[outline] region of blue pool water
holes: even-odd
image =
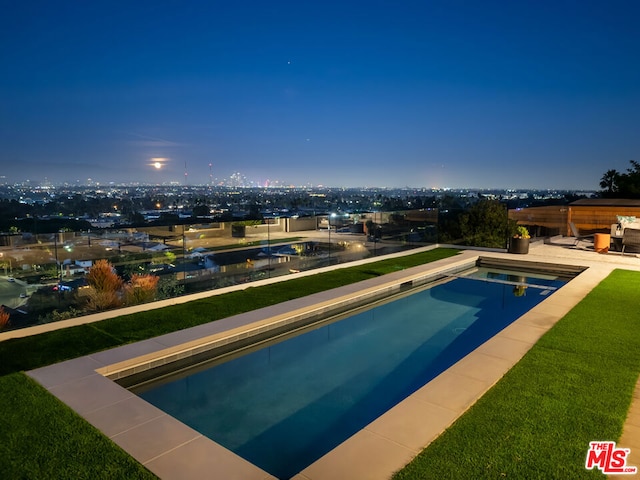
[[[362,428],[497,333],[546,297],[555,288],[565,282],[545,276],[524,278],[498,272],[479,272],[472,278],[456,278],[322,326],[212,367],[139,392],[141,397],[208,437],[279,478],[290,478]],[[513,281],[531,284],[524,291],[515,289]]]

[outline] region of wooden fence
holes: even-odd
[[[568,205],[563,206],[547,206],[508,210],[509,218],[515,220],[521,225],[525,225],[536,235],[547,235],[560,234],[568,236],[572,235],[568,222],[573,222],[581,233],[609,232],[612,224],[617,223],[617,215],[634,216],[640,219],[640,207],[628,206]]]

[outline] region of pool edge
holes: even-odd
[[[294,477],[299,480],[309,480],[341,476],[353,478],[387,478],[395,471],[401,468],[451,424],[514,365],[546,330],[554,324],[611,270],[592,267],[512,324],[522,326],[514,329],[509,327],[327,454]],[[234,471],[242,478],[274,478],[268,474],[212,441],[205,438],[98,373],[120,362],[150,355],[167,347],[168,336],[145,341],[35,370],[28,373],[153,472],[163,478],[201,478],[204,471],[210,474],[213,468],[231,478]],[[433,272],[477,259],[481,255],[476,252],[464,252],[458,256],[414,268]],[[155,451],[136,451],[130,440],[144,438],[145,432],[152,437]],[[472,355],[482,355],[485,362],[493,364],[492,374],[474,372],[468,365],[478,362]],[[451,388],[460,382],[464,378],[465,388],[444,395],[446,402],[442,405],[443,388]],[[173,467],[176,463],[192,469],[193,476],[185,476],[185,469],[176,477]],[[511,359],[501,358],[501,351],[508,351]],[[427,420],[418,422],[414,416],[418,413]],[[177,340],[185,337],[184,332],[175,332]],[[164,437],[174,437],[160,446]],[[127,352],[135,352],[133,356],[126,358]],[[492,340],[500,344],[492,347]],[[194,326],[196,332],[204,330]]]

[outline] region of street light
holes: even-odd
[[[55,256],[56,266],[57,288],[57,295],[58,305],[60,305],[61,296],[62,292],[61,286],[62,282],[62,267],[59,263],[57,243],[58,232],[54,233],[54,234],[54,242]],[[58,271],[58,266],[60,268]]]
[[[186,285],[187,272],[186,271],[187,267],[186,266],[186,243],[185,230],[185,226],[183,222],[182,227],[182,244],[183,256],[182,260],[183,270],[183,281]]]
[[[56,277],[58,277],[58,273],[59,261],[58,257],[57,238],[57,233],[54,233],[54,249],[55,253],[56,271]],[[62,273],[60,268],[60,275],[58,280],[58,284],[62,283],[61,282],[61,279]]]
[[[328,225],[329,245],[329,264],[331,264],[331,218],[335,217],[336,215],[335,213],[331,213],[328,218]]]
[[[377,242],[378,226],[376,222],[376,213],[374,210],[373,214],[372,231],[373,232],[369,232],[369,235],[373,238],[374,246],[374,257],[377,256]]]

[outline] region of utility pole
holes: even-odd
[[[329,214],[328,219],[328,230],[329,248],[329,252],[328,256],[329,258],[329,266],[331,263],[331,214]]]
[[[186,247],[185,230],[185,226],[183,222],[182,227],[182,237],[183,257],[183,275],[184,283],[186,284],[187,273],[186,270]]]

